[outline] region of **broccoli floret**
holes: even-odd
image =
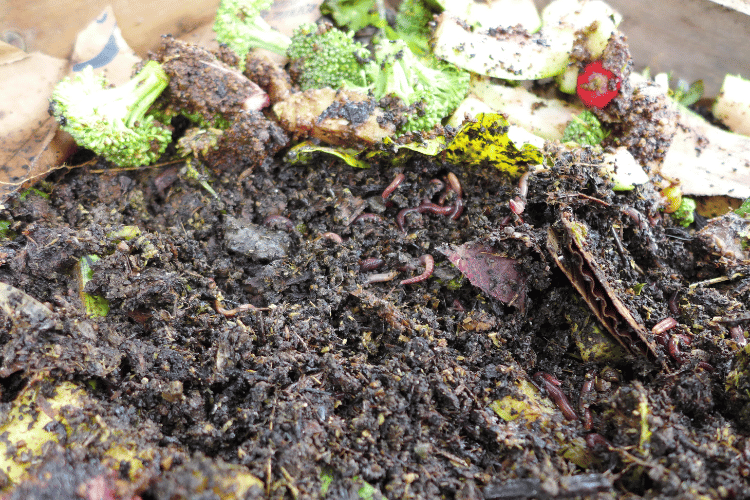
[[[403,0],[399,5],[395,20],[395,30],[400,38],[404,40],[415,54],[422,55],[429,53],[429,40],[431,31],[429,25],[433,18],[433,12],[428,8],[423,0]]]
[[[221,0],[217,12],[213,29],[217,35],[217,41],[230,47],[240,57],[240,69],[244,69],[245,59],[249,51],[254,48],[261,48],[284,56],[290,43],[290,38],[269,25],[261,16],[261,12],[270,8],[274,0]]]
[[[607,137],[608,133],[603,130],[601,124],[597,118],[592,112],[586,110],[577,116],[574,116],[570,123],[566,127],[562,138],[562,142],[567,142],[572,141],[582,145],[589,145],[593,146],[599,144]]]
[[[373,0],[325,0],[320,8],[321,14],[331,16],[337,26],[356,32],[367,26],[385,27],[387,24],[385,20],[380,17],[378,10],[377,2]]]
[[[697,206],[695,200],[686,197],[682,197],[679,208],[673,213],[671,215],[674,221],[684,227],[687,227],[695,221],[695,210]]]
[[[370,52],[359,43],[354,41],[352,32],[346,33],[335,28],[329,23],[316,24],[311,23],[299,26],[292,36],[287,52],[290,65],[290,74],[303,90],[327,87],[337,89],[346,82],[351,86],[363,87],[368,84],[365,70],[365,62],[370,56]]]
[[[390,95],[398,97],[408,106],[414,105],[414,112],[406,116],[406,122],[398,131],[405,133],[431,129],[456,108],[467,94],[469,83],[469,75],[448,65],[436,62],[432,67],[424,63],[413,54],[403,40],[383,40],[375,48],[376,72],[370,72],[374,82],[372,86],[374,95],[378,99]]]
[[[95,75],[91,66],[87,66],[78,74],[71,78],[66,78],[55,87],[50,99],[50,114],[56,117],[63,130],[71,134],[79,145],[92,150],[99,155],[121,167],[148,165],[157,159],[164,151],[171,140],[171,131],[145,113],[169,83],[169,78],[159,63],[150,60],[127,84],[114,88],[106,88],[106,80],[101,76]]]

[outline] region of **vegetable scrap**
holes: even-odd
[[[615,76],[612,72],[604,68],[602,61],[597,60],[588,64],[578,77],[576,90],[578,95],[587,107],[605,108],[617,95],[620,89],[621,82],[620,78]]]

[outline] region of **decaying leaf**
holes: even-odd
[[[491,296],[509,305],[513,305],[524,311],[525,307],[526,293],[526,275],[516,269],[516,260],[502,255],[491,247],[476,243],[467,243],[458,247],[444,248],[440,250],[472,283]]]
[[[593,313],[618,342],[629,352],[642,355],[655,362],[660,357],[655,344],[649,337],[649,332],[644,326],[635,320],[631,312],[619,298],[608,277],[589,250],[587,241],[588,227],[582,222],[575,220],[571,212],[563,210],[560,214],[560,222],[555,226],[551,226],[548,230],[547,248],[551,257],[581,295]]]
[[[369,168],[369,164],[357,158],[361,151],[347,148],[334,148],[315,144],[311,141],[304,141],[289,149],[285,156],[285,160],[290,164],[302,163],[304,164],[311,161],[315,153],[322,153],[337,157],[349,165],[356,168]]]
[[[466,123],[445,150],[446,159],[450,162],[456,164],[465,164],[479,166],[490,165],[503,171],[513,177],[520,177],[525,171],[528,165],[534,165],[543,163],[543,155],[537,148],[529,144],[526,144],[519,150],[508,135],[509,124],[503,116],[498,114],[478,114],[474,122]]]

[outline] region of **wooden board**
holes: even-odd
[[[0,33],[8,31],[16,33],[22,37],[28,52],[39,51],[51,56],[65,59],[69,57],[77,34],[102,12],[106,6],[111,5],[124,37],[128,44],[139,56],[144,57],[148,50],[157,46],[161,35],[169,33],[177,37],[213,20],[219,0],[161,0],[157,1],[141,0],[77,0],[72,1],[46,0],[33,0],[29,1],[13,0],[0,3]]]

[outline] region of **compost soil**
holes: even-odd
[[[464,167],[417,155],[399,165],[373,163],[369,169],[355,169],[325,154],[302,166],[271,157],[251,171],[213,172],[212,192],[181,174],[182,163],[137,170],[115,170],[94,161],[54,176],[1,211],[9,226],[0,246],[0,280],[42,302],[53,312],[54,326],[32,328],[6,318],[2,330],[2,402],[8,410],[17,394],[32,385],[49,398],[60,381],[70,380],[86,388],[89,405],[67,413],[70,422],[97,419],[126,434],[141,453],[142,468],[123,460],[115,477],[100,464],[107,442],[61,442],[30,463],[29,478],[3,498],[91,498],[92,484],[100,485],[105,498],[141,498],[145,500],[233,498],[219,484],[241,465],[260,481],[247,492],[247,498],[622,498],[747,498],[750,451],[743,400],[727,388],[727,379],[741,349],[728,330],[732,325],[746,326],[750,279],[745,268],[659,211],[659,198],[650,186],[616,194],[597,170],[593,150],[556,150],[554,165],[530,175],[525,211],[513,215],[508,202],[519,194],[517,182],[494,168]],[[475,262],[474,276],[488,277],[491,284],[479,289],[446,256],[459,249],[484,248],[512,264],[502,276]],[[440,206],[455,202],[456,193],[445,188],[450,172],[461,182],[464,210],[456,219],[438,213],[411,211],[400,230],[396,214],[427,200]],[[83,291],[108,301],[106,317],[87,316],[75,264],[94,254],[93,277]],[[643,340],[619,312],[604,312],[622,337],[620,344],[602,325],[594,311],[618,302],[646,332]],[[550,255],[550,234],[567,246],[567,259],[580,259],[567,271]],[[423,273],[426,253],[436,261],[434,275],[416,284],[399,283]],[[660,336],[651,332],[657,323],[672,316],[679,325]],[[400,173],[406,178],[387,199],[381,193]],[[496,298],[487,290],[510,285],[516,295]],[[588,297],[573,285],[576,279],[595,283]],[[589,256],[576,251],[575,238],[582,239]],[[561,392],[574,412],[567,419]],[[574,267],[590,269],[570,277]],[[597,295],[606,282],[609,296]]]

